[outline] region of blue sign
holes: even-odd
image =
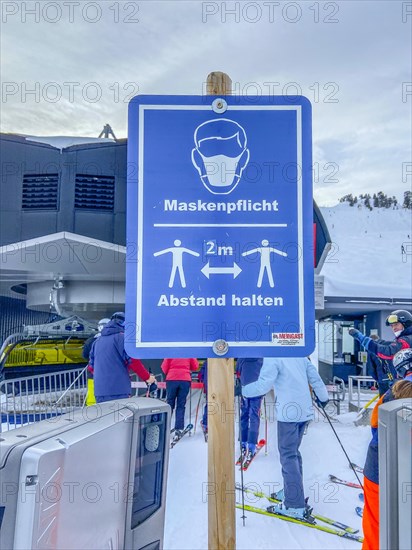
[[[128,255],[126,286],[126,350],[132,356],[142,358],[187,357],[230,357],[307,356],[313,351],[315,344],[314,319],[314,298],[311,104],[305,97],[137,96],[129,104],[127,225]]]

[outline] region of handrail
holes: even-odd
[[[23,346],[22,349],[28,349],[31,345],[35,346],[37,343],[40,337],[41,336],[37,336],[35,341],[34,342],[27,345],[28,346]],[[18,343],[20,342],[16,342],[16,346]]]
[[[85,402],[87,387],[87,379],[86,368],[82,368],[37,375],[15,379],[7,379],[0,382],[0,393],[3,397],[1,404],[1,413],[0,434],[5,423],[7,431],[22,424],[31,424],[41,420],[61,415],[83,407]]]

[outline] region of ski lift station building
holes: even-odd
[[[93,324],[99,319],[124,308],[125,296],[126,236],[126,185],[127,173],[137,168],[127,164],[127,141],[104,138],[35,137],[1,133],[1,205],[0,250],[1,273],[0,280],[0,344],[13,333],[21,332],[23,326],[39,324],[74,316]],[[318,355],[321,375],[329,381],[335,374],[344,378],[357,372],[359,348],[346,331],[354,325],[368,333],[375,330],[383,337],[391,337],[384,320],[390,310],[410,308],[410,297],[396,296],[396,287],[385,296],[346,295],[342,289],[335,293],[332,285],[328,283],[328,268],[324,261],[330,249],[331,238],[322,213],[314,203],[316,296],[316,318],[318,322]],[[341,262],[340,269],[350,268]]]

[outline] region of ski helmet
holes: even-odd
[[[118,321],[122,323],[126,322],[125,321],[125,313],[123,312],[116,312],[111,316],[111,320],[114,321]]]
[[[101,332],[106,325],[110,322],[110,319],[108,318],[104,318],[99,320],[97,325],[99,333],[100,332]]]
[[[412,371],[412,348],[407,348],[399,351],[394,355],[393,360],[393,365],[396,370],[399,377],[404,378],[408,372],[408,371]]]
[[[394,310],[386,319],[386,325],[389,326],[392,324],[400,322],[405,328],[412,326],[412,314],[409,312],[405,310]]]

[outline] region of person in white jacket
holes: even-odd
[[[242,387],[242,394],[248,398],[265,394],[274,387],[276,400],[278,443],[284,485],[284,489],[278,493],[278,498],[283,501],[274,507],[275,512],[305,521],[310,517],[310,510],[306,505],[303,486],[303,478],[302,459],[299,449],[307,423],[314,417],[313,405],[309,385],[314,389],[316,402],[324,408],[328,402],[328,395],[326,387],[319,375],[315,366],[306,357],[300,358],[265,358],[258,380]]]

